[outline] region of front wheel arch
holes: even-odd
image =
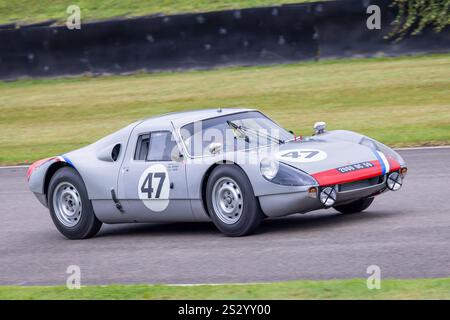
[[[216,166],[208,178],[206,196],[206,209],[216,227],[224,234],[232,237],[249,235],[254,232],[264,218],[260,205],[259,200],[254,194],[252,184],[245,171],[239,166],[229,162],[228,165],[222,165]],[[226,195],[220,195],[220,203],[217,205],[218,193],[227,192],[225,186],[231,187],[235,190],[228,191],[228,206],[222,203]],[[242,212],[236,221],[232,219],[240,213],[235,210]],[[219,183],[219,189],[215,189]],[[237,199],[241,199],[240,203]],[[239,202],[239,210],[237,206]],[[228,220],[224,215],[228,216]]]
[[[207,189],[207,185],[209,177],[215,168],[221,165],[234,165],[241,169],[248,179],[248,177],[243,168],[236,163],[231,161],[223,160],[224,161],[217,162],[211,165],[207,170],[204,175],[202,179],[200,192],[203,208],[209,218],[210,216],[207,206],[206,193]],[[258,202],[259,202],[259,198],[257,197]]]

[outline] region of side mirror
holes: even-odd
[[[210,144],[209,143],[208,148],[209,152],[214,155],[220,153],[222,149],[222,144],[220,143],[214,142]]]
[[[316,135],[323,134],[326,130],[326,123],[324,122],[316,122],[314,125],[313,130],[314,128],[314,134]]]
[[[118,143],[117,144],[113,144],[106,147],[97,152],[97,158],[102,161],[111,162],[115,162],[118,158],[120,154],[121,149],[121,145],[122,144]]]
[[[178,162],[182,162],[184,158],[183,154],[180,152],[178,148],[174,148],[171,154],[171,157],[172,161]]]

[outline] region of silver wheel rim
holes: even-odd
[[[239,185],[232,179],[228,177],[222,177],[216,181],[213,187],[212,192],[212,202],[214,210],[217,216],[223,223],[228,224],[233,224],[237,222],[240,218],[242,214],[243,210],[243,197]]]
[[[82,211],[82,204],[81,197],[77,189],[70,183],[66,182],[61,182],[63,183],[58,184],[53,193],[53,205],[54,211],[60,223],[67,227],[72,227],[79,223],[81,217]]]

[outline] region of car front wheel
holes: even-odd
[[[69,239],[85,239],[94,236],[100,229],[102,223],[96,218],[83,181],[77,171],[70,167],[63,167],[56,172],[50,180],[48,198],[50,214],[55,225],[60,232]]]
[[[258,200],[254,195],[252,186],[249,180],[243,171],[235,165],[220,165],[213,170],[208,180],[206,193],[207,207],[214,224],[225,235],[234,237],[247,235],[253,232],[259,225],[263,219],[263,215],[260,208]]]
[[[375,198],[371,197],[373,198],[361,199],[347,204],[335,206],[333,208],[340,212],[344,214],[350,214],[364,211],[366,209],[371,205],[374,199]]]

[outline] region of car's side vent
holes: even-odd
[[[113,148],[111,153],[111,157],[113,161],[116,161],[118,158],[120,154],[121,146],[121,144],[116,144]]]

